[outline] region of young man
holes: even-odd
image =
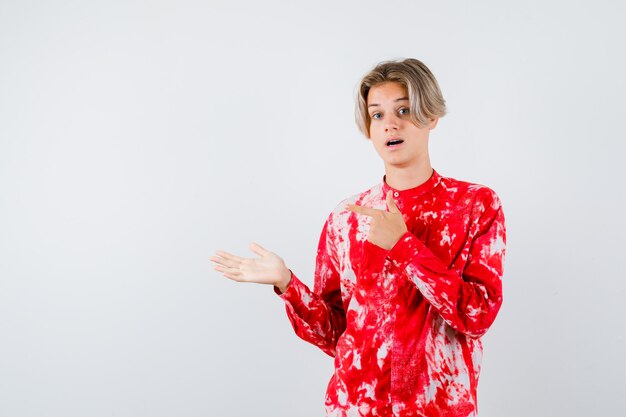
[[[335,370],[328,385],[325,403],[328,416],[444,416],[465,417],[477,414],[477,388],[482,352],[481,337],[493,323],[502,301],[502,278],[506,238],[503,212],[497,195],[487,187],[442,176],[431,167],[428,150],[429,133],[445,113],[445,103],[436,80],[428,68],[417,59],[382,62],[365,76],[360,83],[356,107],[357,124],[384,161],[385,173],[381,183],[340,203],[326,220],[319,240],[313,292],[288,269],[280,257],[256,244],[250,246],[259,258],[246,259],[221,251],[211,258],[217,270],[232,280],[272,284],[285,303],[288,316],[297,335],[335,358]]]

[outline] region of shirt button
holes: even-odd
[[[399,196],[399,192],[395,191],[397,192],[394,192],[394,197],[398,197]]]

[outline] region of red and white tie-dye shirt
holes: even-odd
[[[385,181],[340,203],[325,222],[318,245],[313,292],[293,274],[291,283],[281,296],[285,302],[288,316],[297,335],[334,357],[335,371],[328,385],[325,401],[327,416],[443,416],[458,417],[475,416],[477,412],[476,394],[482,354],[481,337],[493,322],[502,302],[501,280],[505,250],[505,223],[500,201],[495,193],[487,187],[444,177],[434,171],[429,180],[415,188],[399,191],[388,186]],[[408,229],[391,250],[386,250],[367,241],[371,218],[346,210],[346,202],[386,210],[386,192],[391,189]]]

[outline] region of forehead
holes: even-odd
[[[402,84],[395,82],[385,82],[383,83],[377,84],[370,88],[367,98],[368,105],[379,105],[386,101],[394,101],[400,98],[408,97],[407,90]]]

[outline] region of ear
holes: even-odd
[[[431,120],[429,124],[429,130],[433,130],[436,127],[439,120],[439,117],[435,117],[437,118],[429,119]]]

